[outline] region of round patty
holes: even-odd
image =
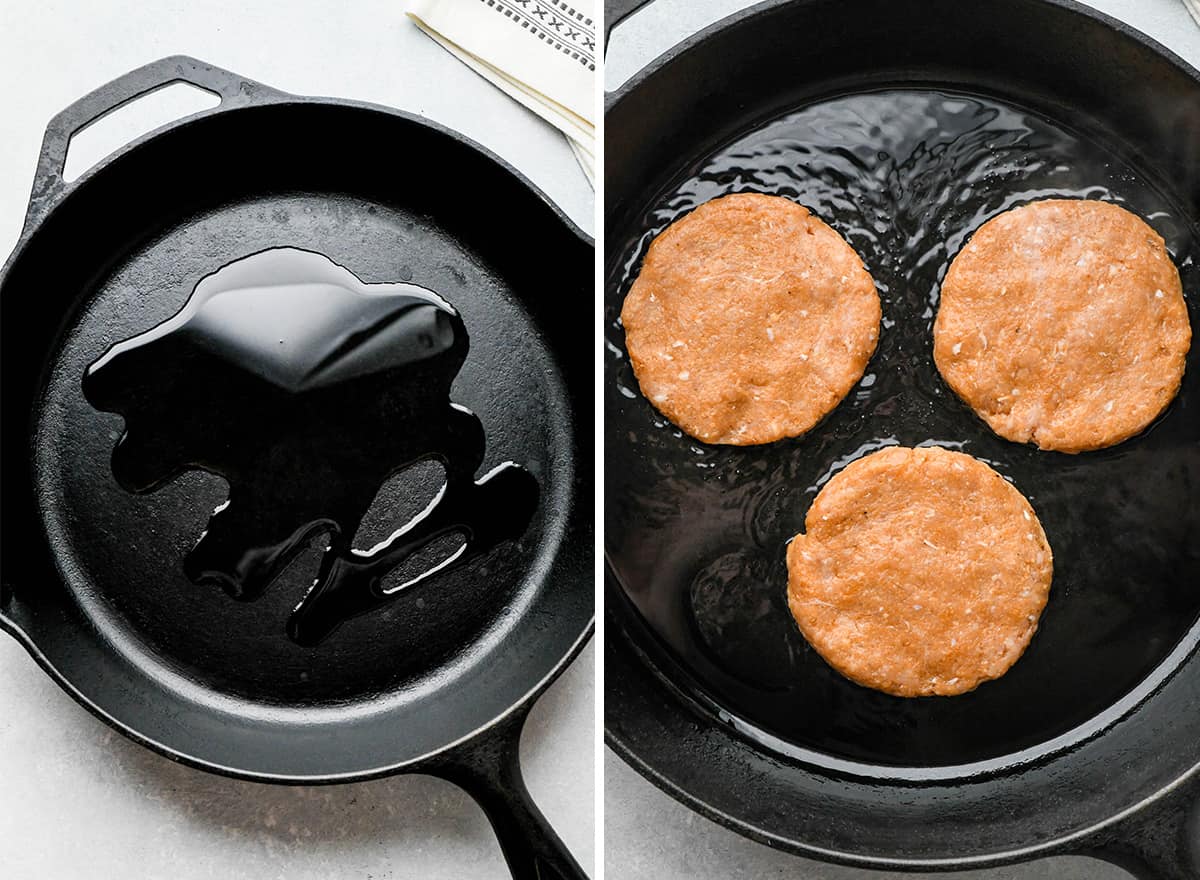
[[[1140,218],[1113,204],[1082,200],[1047,200],[1011,210],[985,223],[951,264],[943,284],[934,331],[934,357],[939,370],[951,388],[1001,436],[1017,442],[1033,442],[1043,449],[1074,453],[1111,446],[1139,433],[1165,409],[1180,387],[1192,335],[1179,275],[1160,236]]]
[[[667,228],[652,244],[621,311],[628,352],[642,392],[671,421],[693,437],[714,444],[752,445],[804,434],[835,406],[861,378],[877,342],[881,310],[874,284],[856,253],[834,230],[788,198],[739,193],[709,201]]]
[[[967,455],[938,448],[891,447],[849,464],[819,492],[805,519],[805,532],[794,537],[787,550],[789,608],[805,637],[833,668],[857,683],[902,697],[961,694],[1004,674],[1022,654],[1033,635],[1049,594],[1053,556],[1035,512],[1020,492],[987,465]]]

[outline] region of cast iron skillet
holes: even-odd
[[[484,807],[515,877],[586,877],[529,798],[518,767],[518,736],[531,704],[587,641],[593,621],[591,360],[576,340],[590,319],[592,243],[516,171],[459,134],[382,106],[291,96],[193,59],[175,56],[134,71],[93,92],[54,118],[46,133],[24,230],[0,277],[3,410],[3,592],[0,622],[70,695],[122,733],[175,760],[214,772],[258,781],[303,784],[345,782],[401,772],[430,773],[461,785]],[[460,312],[471,344],[450,396],[481,418],[488,444],[479,473],[509,459],[525,467],[539,481],[539,503],[524,534],[454,573],[402,591],[385,606],[350,620],[314,647],[303,647],[285,634],[288,614],[311,583],[321,548],[316,541],[254,602],[236,602],[216,587],[187,580],[181,562],[228,491],[220,477],[191,469],[149,495],[118,488],[109,463],[122,418],[90,407],[80,391],[84,370],[109,347],[174,315],[200,279],[238,258],[281,245],[320,252],[368,282],[412,281],[440,293]],[[140,138],[68,185],[60,175],[69,140],[82,127],[136,97],[179,80],[219,94],[220,105]],[[441,482],[435,455],[387,480],[363,526],[368,542],[392,533],[434,496]]]
[[[1172,243],[1196,328],[1200,277],[1200,73],[1124,25],[1067,0],[930,0],[918,4],[882,0],[770,0],[712,26],[659,58],[609,98],[606,116],[606,740],[650,780],[706,816],[772,846],[832,861],[890,869],[966,869],[1064,853],[1094,853],[1150,878],[1200,878],[1200,391],[1200,358],[1194,345],[1180,397],[1148,433],[1112,450],[1080,456],[1051,455],[996,439],[946,388],[931,365],[929,333],[942,272],[971,230],[1007,206],[1057,193],[1119,199],[1148,216]],[[904,701],[857,687],[833,673],[803,642],[784,606],[784,548],[824,478],[875,444],[954,443],[991,461],[1032,499],[1055,550],[1055,586],[1033,646],[1006,677],[962,698]],[[651,235],[700,202],[739,189],[773,192],[807,203],[850,239],[877,280],[885,309],[880,345],[861,385],[809,437],[752,449],[706,447],[679,434],[641,397],[625,355],[619,308]],[[608,2],[609,27],[640,3]]]

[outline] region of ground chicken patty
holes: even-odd
[[[761,444],[805,433],[836,406],[861,377],[876,345],[882,309],[873,282],[854,250],[831,228],[801,206],[783,197],[738,193],[708,202],[673,224],[653,241],[621,311],[628,352],[642,391],[665,416],[690,435],[708,443],[740,445]]]
[[[1142,431],[1166,408],[1179,389],[1192,336],[1178,272],[1167,252],[1162,238],[1140,218],[1111,203],[1082,200],[1047,200],[1011,210],[985,223],[951,264],[943,284],[934,331],[934,357],[939,370],[951,388],[1001,436],[1017,442],[1033,442],[1043,449],[1075,453],[1114,445]]]
[[[939,448],[890,447],[848,465],[819,492],[805,519],[805,532],[794,537],[787,550],[789,608],[806,638],[832,667],[855,682],[898,696],[957,695],[1004,674],[1028,646],[1047,600],[1052,577],[1052,554],[1041,525],[1027,500],[992,468],[968,455]]]

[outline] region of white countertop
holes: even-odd
[[[607,750],[604,762],[605,834],[604,855],[607,878],[623,880],[768,880],[772,878],[803,878],[807,880],[874,880],[921,877],[969,880],[1121,880],[1132,875],[1109,864],[1082,858],[1058,858],[998,869],[947,874],[900,874],[859,870],[823,864],[780,853],[733,833],[692,812],[651,785]],[[612,90],[667,48],[694,32],[751,3],[746,0],[657,0],[614,30],[606,59],[605,88]],[[1200,68],[1200,32],[1180,0],[1089,0],[1089,4],[1142,30]]]
[[[334,878],[454,880],[508,876],[483,813],[460,791],[437,779],[409,776],[345,786],[288,788],[233,781],[174,764],[116,735],[61,692],[12,639],[0,635],[0,879],[69,880],[76,878],[260,880],[330,880]],[[0,0],[0,119],[0,263],[19,235],[42,133],[52,114],[115,76],[162,56],[186,53],[288,92],[360,99],[414,111],[463,132],[518,167],[589,233],[593,228],[593,195],[563,138],[437,47],[403,16],[404,0],[286,0],[109,0],[102,2]],[[530,789],[585,869],[594,863],[594,649],[590,646],[535,707],[521,748]]]

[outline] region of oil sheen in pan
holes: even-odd
[[[323,533],[329,542],[312,586],[289,620],[288,633],[299,645],[314,646],[349,618],[394,602],[399,591],[472,563],[499,543],[520,537],[533,515],[539,496],[538,482],[521,466],[507,461],[476,482],[474,475],[485,457],[485,428],[471,411],[450,401],[450,386],[468,354],[468,331],[459,313],[436,293],[409,283],[367,285],[323,254],[281,246],[241,258],[200,280],[184,308],[168,321],[110,348],[84,375],[83,392],[98,409],[120,413],[127,424],[112,457],[114,477],[129,492],[152,492],[187,469],[204,469],[229,481],[229,498],[215,510],[182,566],[191,582],[223,588],[233,598],[254,602]],[[391,524],[395,530],[368,552],[351,546],[383,483],[417,463],[437,460],[443,465],[447,482],[418,516]],[[423,557],[430,557],[390,590],[383,588],[392,573]]]
[[[932,326],[942,279],[951,259],[982,222],[1011,207],[1049,196],[1115,200],[1145,218],[1163,235],[1182,276],[1193,324],[1200,292],[1200,238],[1185,216],[1154,182],[1097,139],[996,100],[945,91],[898,89],[835,98],[766,123],[693,166],[651,205],[641,227],[613,245],[622,262],[610,266],[606,293],[607,554],[625,594],[656,636],[649,645],[666,670],[719,717],[768,747],[836,769],[868,764],[876,775],[948,777],[967,764],[1006,764],[1079,739],[1169,672],[1168,657],[1185,655],[1198,635],[1200,550],[1200,345],[1192,348],[1181,393],[1149,431],[1113,449],[1077,456],[1043,452],[998,438],[943,384],[932,361]],[[990,462],[1032,501],[1056,554],[1050,602],[1028,652],[1005,677],[958,698],[900,699],[860,687],[835,674],[804,641],[786,609],[785,543],[800,529],[813,497],[836,470],[877,448],[894,443],[950,445]],[[863,257],[883,299],[880,345],[861,382],[828,418],[802,439],[746,448],[704,446],[683,435],[641,397],[624,349],[619,307],[651,239],[671,222],[713,197],[744,190],[792,197],[832,224]]]

